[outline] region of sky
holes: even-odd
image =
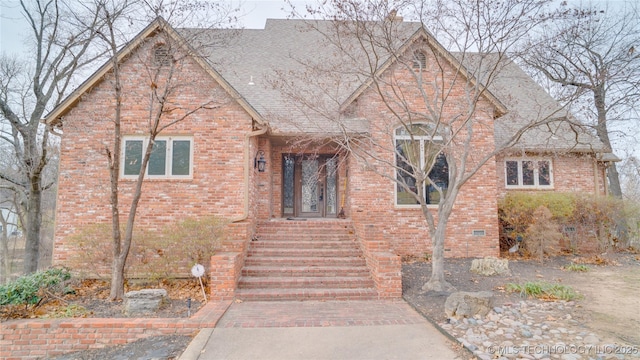
[[[24,54],[26,51],[23,43],[28,30],[21,15],[18,0],[0,0],[0,51],[9,54]],[[234,4],[242,3],[241,13],[239,19],[239,26],[246,28],[263,28],[267,18],[282,19],[287,17],[289,11],[282,9],[287,7],[283,0],[272,0],[250,1],[240,0],[242,1],[228,1]],[[309,1],[292,1],[296,5],[303,6]]]

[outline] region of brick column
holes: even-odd
[[[359,238],[367,264],[371,271],[373,279],[377,289],[379,298],[389,299],[394,298],[400,298],[402,295],[402,279],[401,272],[402,268],[400,256],[393,254],[389,249],[389,244],[383,240],[380,233],[375,230],[375,226],[367,223],[364,227],[363,235]]]
[[[212,301],[231,300],[235,297],[235,290],[240,276],[243,263],[243,253],[239,252],[223,252],[213,255],[211,258],[210,277],[210,297]]]

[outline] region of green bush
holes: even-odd
[[[0,286],[0,305],[37,304],[41,299],[41,293],[45,290],[52,290],[58,285],[69,279],[71,275],[67,269],[59,268],[52,268],[45,271],[39,272],[24,276],[4,285]]]

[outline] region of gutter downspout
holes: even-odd
[[[262,135],[266,133],[268,129],[266,126],[265,128],[249,132],[245,134],[244,159],[245,157],[244,166],[244,182],[245,186],[244,201],[244,207],[243,214],[236,218],[231,219],[231,222],[234,223],[246,220],[249,215],[249,196],[250,184],[249,180],[250,170],[250,155],[249,151],[250,147],[250,138],[257,136]]]

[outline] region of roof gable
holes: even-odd
[[[226,79],[198,55],[191,45],[163,18],[158,17],[140,32],[117,53],[117,62],[120,63],[142,45],[144,41],[160,32],[164,32],[189,55],[234,99],[240,104],[242,108],[250,114],[252,118],[262,124],[265,123],[261,116],[229,83]],[[81,100],[82,96],[103,81],[106,75],[113,69],[111,58],[97,70],[45,117],[46,123],[56,125],[60,122],[62,117],[67,113]]]
[[[474,76],[472,72],[447,50],[421,25],[413,34],[410,38],[403,43],[396,51],[399,55],[405,53],[412,45],[421,40],[425,40],[429,46],[433,49],[434,53],[443,57],[453,68],[457,70],[475,86],[478,86],[480,93],[487,98],[496,109],[499,116],[505,114],[508,110],[505,105]],[[340,106],[340,110],[343,111],[365,91],[373,82],[375,77],[379,76],[391,67],[397,60],[398,56],[390,56],[375,72],[373,77],[371,77],[357,88]]]

